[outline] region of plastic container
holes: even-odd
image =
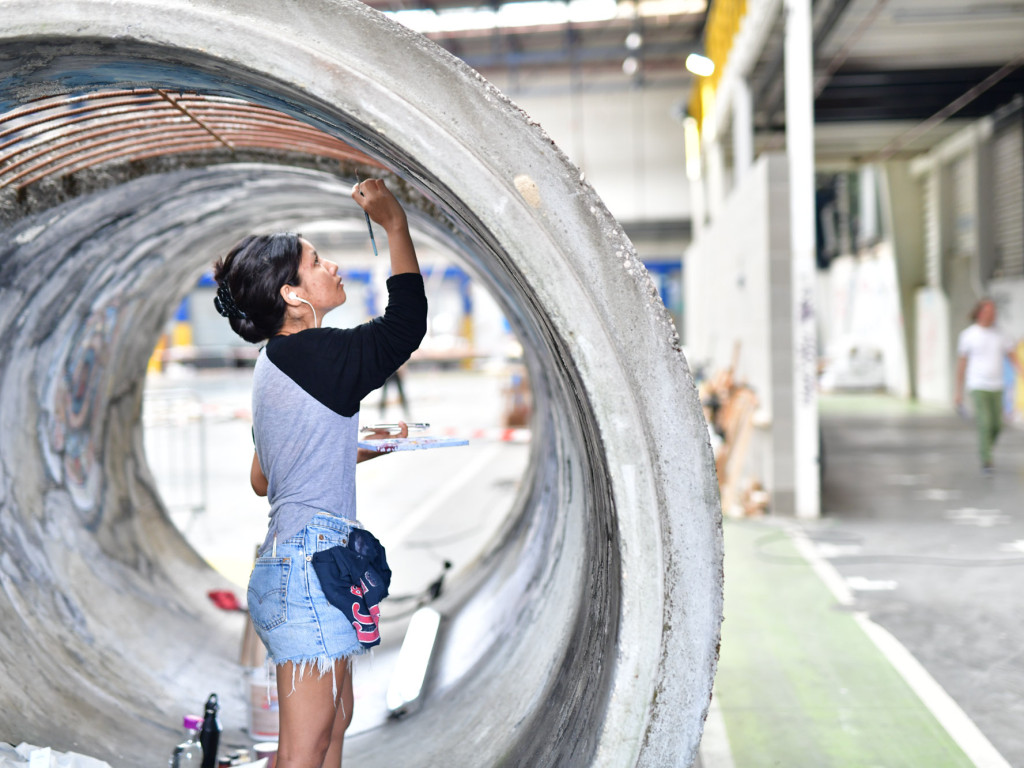
[[[266,758],[266,768],[275,768],[276,764],[278,746],[278,742],[261,742],[253,745],[253,750],[255,753],[257,761]]]
[[[202,750],[198,736],[203,723],[203,717],[188,715],[183,718],[183,725],[185,732],[185,740],[174,747],[169,764],[169,768],[202,768]]]
[[[261,666],[249,669],[246,674],[249,690],[250,705],[249,712],[248,733],[255,741],[276,741],[279,736],[279,710],[276,677],[276,666],[265,664]]]

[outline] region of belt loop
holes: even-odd
[[[276,536],[276,533],[273,540],[272,551],[272,557],[276,559],[277,534]]]

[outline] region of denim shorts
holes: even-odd
[[[278,665],[291,661],[299,668],[316,664],[321,675],[333,667],[333,661],[357,655],[364,650],[358,639],[354,628],[341,611],[327,601],[311,561],[314,553],[347,543],[349,533],[353,527],[352,521],[325,513],[318,513],[301,532],[284,541],[278,541],[274,555],[258,557],[249,580],[247,595],[249,612],[257,632],[268,651],[270,658]]]

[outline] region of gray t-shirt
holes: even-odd
[[[320,328],[271,338],[258,357],[254,373],[252,401],[255,446],[261,467],[268,480],[268,499],[271,505],[268,532],[259,554],[271,548],[275,534],[281,542],[301,531],[319,511],[355,520],[355,471],[357,451],[359,402],[378,387],[406,361],[425,335],[427,306],[421,275],[409,273],[392,276],[388,281],[389,303],[383,315],[352,329]]]

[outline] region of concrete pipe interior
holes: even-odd
[[[247,2],[9,2],[0,41],[0,112],[42,95],[136,85],[230,95],[283,110],[363,150],[391,170],[417,223],[447,241],[488,282],[527,350],[536,400],[532,459],[512,524],[483,564],[448,594],[439,663],[455,671],[431,689],[422,710],[348,742],[345,760],[381,765],[667,766],[693,762],[710,696],[721,616],[721,530],[714,471],[703,418],[674,329],[630,243],[591,189],[537,126],[466,66],[356,1],[251,4]],[[322,171],[235,163],[144,176],[21,218],[8,226],[0,250],[0,637],[2,740],[27,741],[93,754],[116,765],[151,765],[166,758],[178,715],[199,690],[234,687],[241,620],[215,611],[203,594],[221,581],[187,545],[164,514],[144,459],[139,419],[144,369],[155,338],[192,277],[243,232],[338,214],[344,182]]]

